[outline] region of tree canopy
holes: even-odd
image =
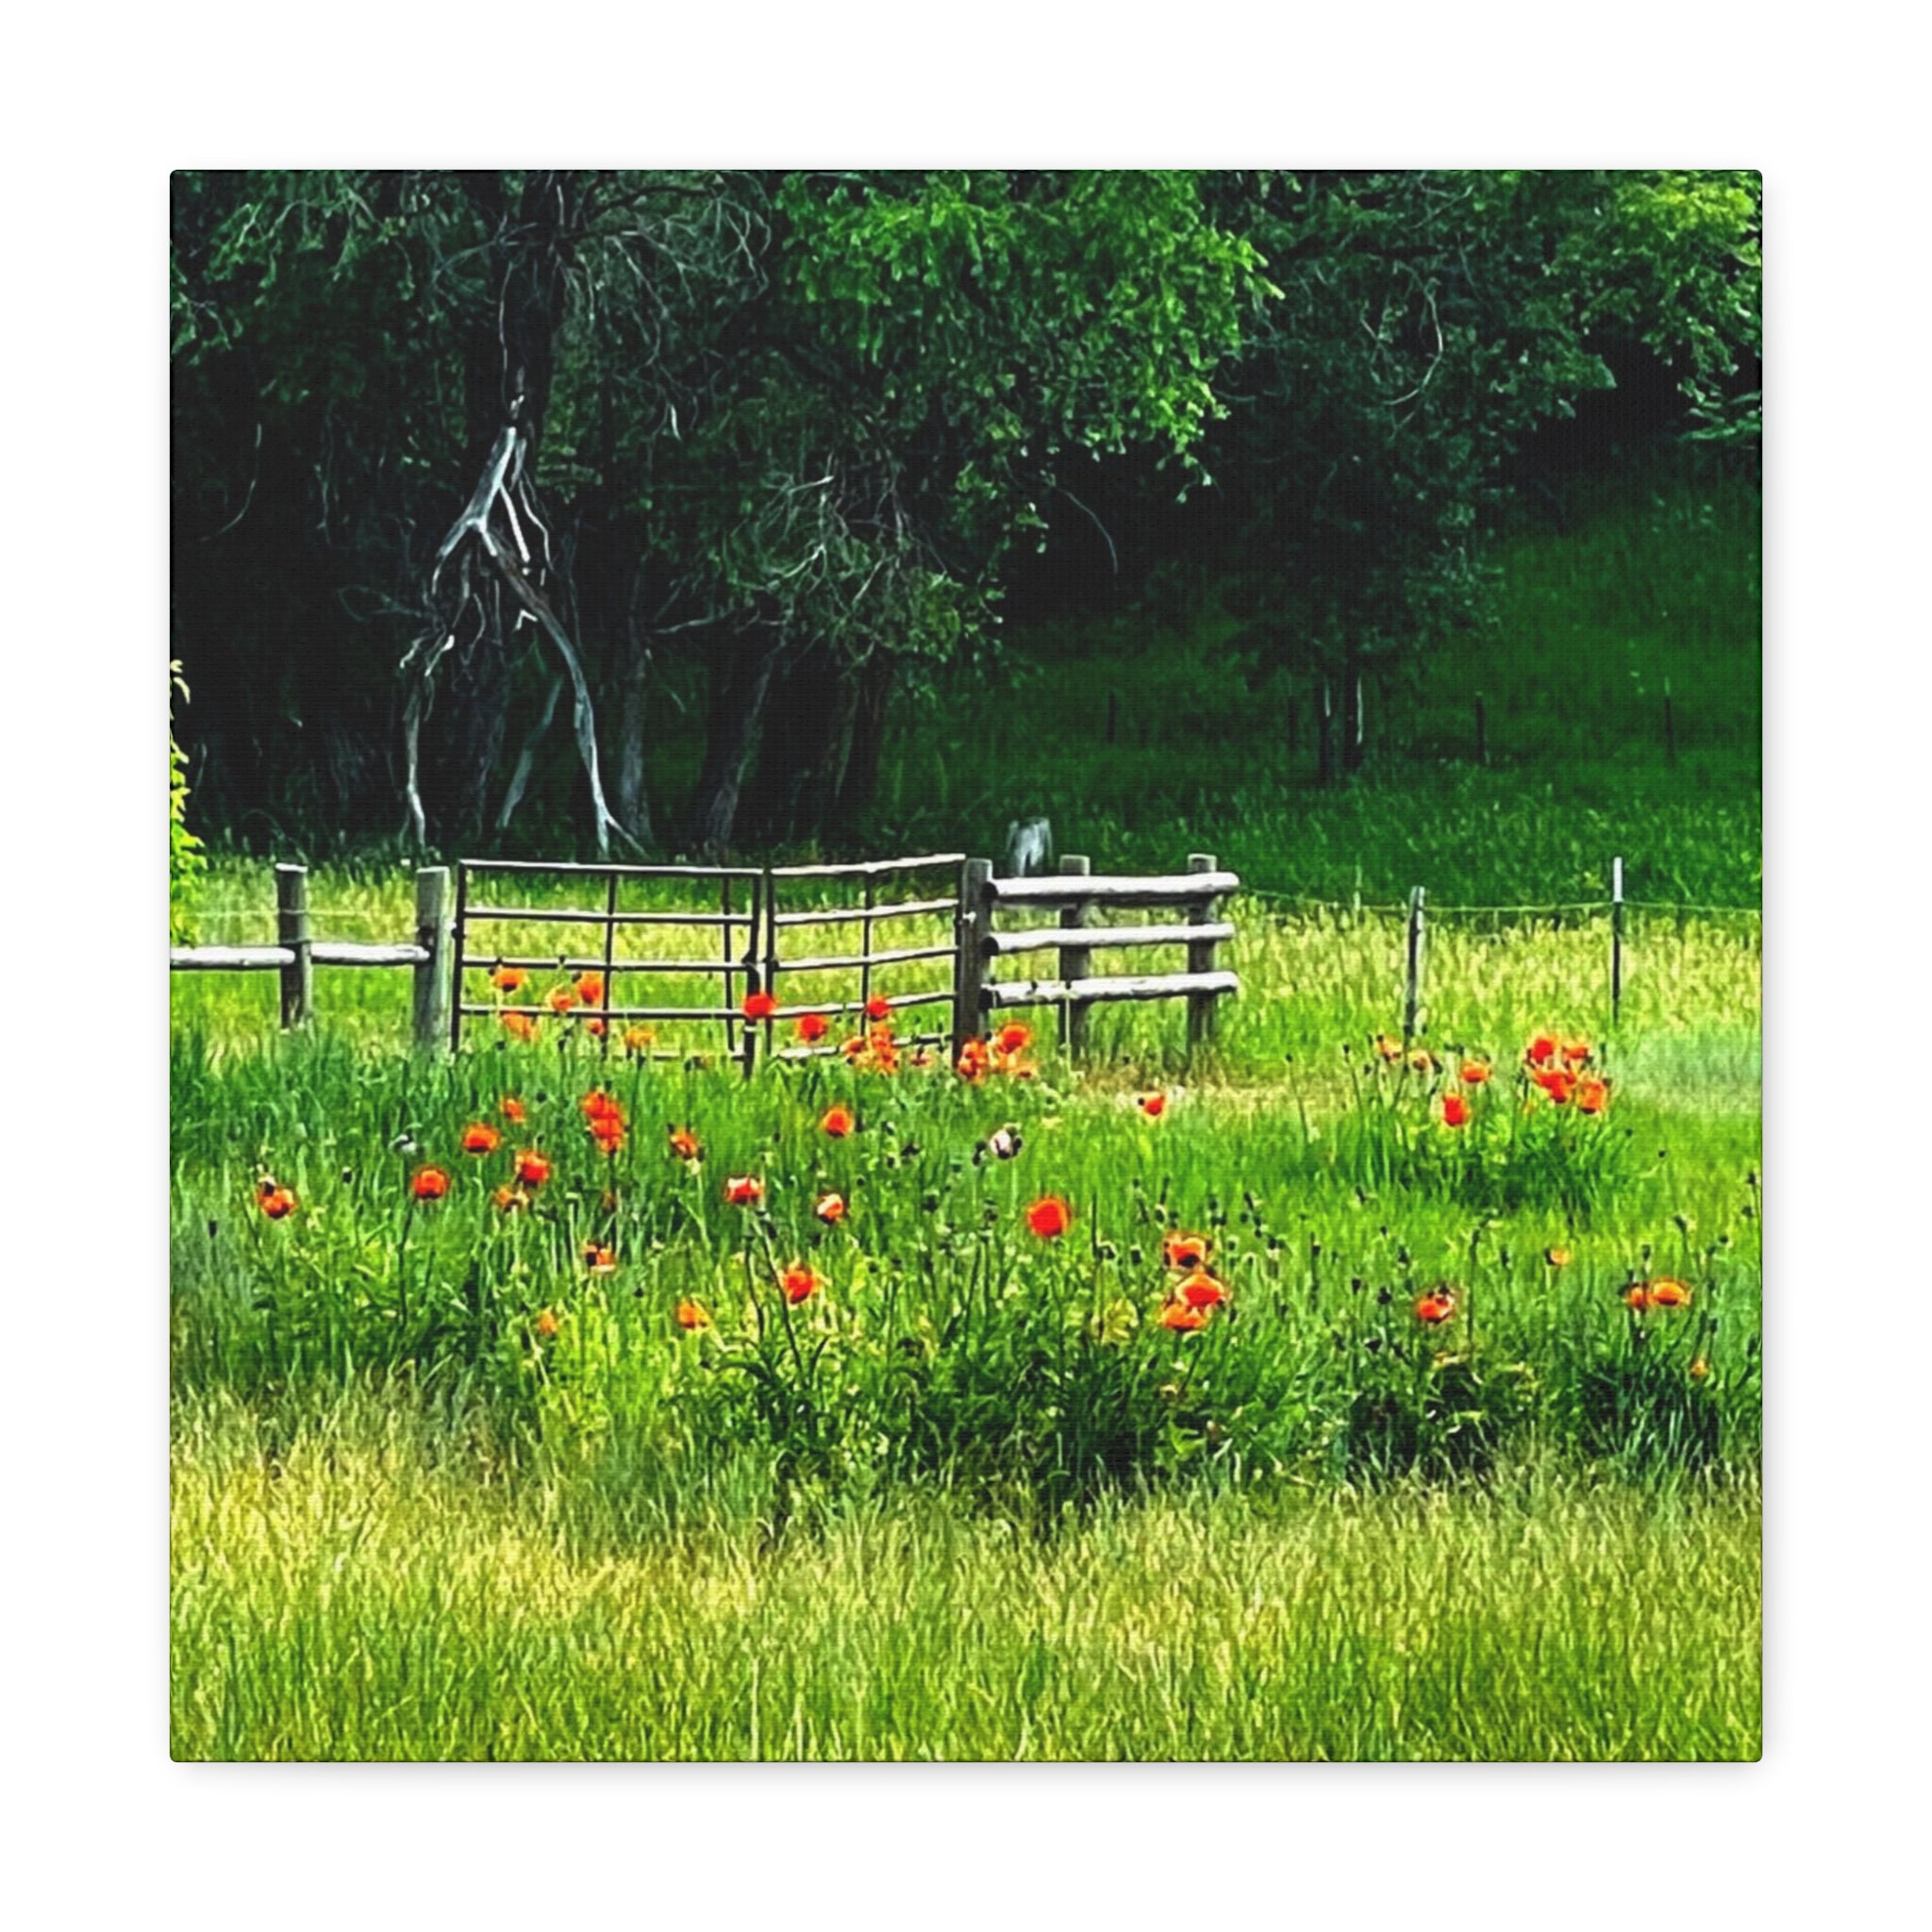
[[[237,836],[291,825],[457,844],[567,816],[602,846],[689,850],[850,832],[863,821],[893,685],[997,647],[1003,577],[1069,518],[1099,530],[1124,569],[1144,576],[1172,538],[1116,544],[1112,533],[1182,529],[1177,503],[1213,504],[1184,523],[1197,567],[1223,577],[1272,650],[1343,681],[1480,613],[1478,535],[1528,440],[1642,357],[1678,388],[1677,434],[1748,445],[1756,430],[1759,198],[1755,176],[1715,173],[685,172],[192,172],[175,176],[172,215],[175,648],[192,680],[201,818]],[[661,771],[653,707],[702,705],[697,774],[675,794]]]

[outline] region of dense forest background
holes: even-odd
[[[1492,755],[1476,699],[1495,706],[1495,758],[1541,771],[1507,649],[1509,546],[1539,539],[1605,546],[1604,506],[1637,506],[1675,531],[1664,551],[1599,561],[1624,599],[1574,645],[1585,691],[1610,638],[1668,633],[1680,687],[1722,658],[1720,720],[1755,781],[1761,193],[1753,174],[1658,172],[178,173],[172,195],[172,627],[187,819],[214,846],[283,853],[843,851],[921,836],[987,847],[1013,814],[1115,793],[1123,837],[1150,797],[1192,819],[1350,791],[1407,765]],[[1723,551],[1695,628],[1640,575],[1693,576]],[[1529,709],[1614,737],[1605,708],[1544,691]]]

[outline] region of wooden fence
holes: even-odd
[[[277,941],[274,945],[171,947],[170,971],[275,971],[280,977],[280,1022],[285,1030],[305,1024],[313,1014],[313,969],[317,966],[369,968],[410,967],[414,975],[412,1008],[413,1036],[418,1045],[436,1046],[443,1039],[452,955],[448,908],[450,877],[446,867],[423,868],[416,873],[416,932],[412,941],[376,944],[315,940],[309,922],[307,867],[279,863],[275,868]]]
[[[718,1026],[724,1056],[751,1072],[759,1052],[790,1060],[839,1054],[843,1041],[800,1039],[793,1023],[806,1012],[836,1019],[942,1009],[949,1023],[900,1037],[913,1050],[948,1044],[955,1054],[1004,1009],[1057,1005],[1070,1052],[1083,1048],[1089,1009],[1107,1001],[1186,997],[1191,1043],[1210,1038],[1218,1000],[1239,990],[1236,974],[1219,967],[1218,947],[1235,935],[1218,909],[1240,880],[1200,854],[1176,876],[1093,876],[1085,857],[1069,856],[1054,877],[993,878],[990,861],[950,853],[850,864],[750,867],[465,860],[457,867],[453,918],[446,868],[418,873],[416,939],[386,946],[314,941],[309,931],[305,868],[277,865],[277,944],[174,949],[172,969],[275,971],[282,976],[282,1025],[298,1026],[311,1017],[314,965],[405,966],[415,971],[414,1036],[418,1045],[460,1048],[466,1023],[483,1019],[534,1028],[562,1019],[602,1042],[665,1058],[685,1058],[690,1041],[658,1047],[658,1025]],[[1091,972],[1093,952],[1184,946],[1186,970],[1111,976]],[[710,903],[685,907],[626,905],[626,888],[669,879],[697,887]],[[1054,950],[1058,977],[995,979],[991,971],[999,959]],[[620,942],[630,932],[669,928],[702,936],[672,955],[640,952]],[[887,989],[881,976],[922,962],[947,962],[942,984]],[[1093,914],[1133,908],[1174,908],[1178,924],[1093,924]],[[565,879],[582,903],[541,905],[546,890],[502,895],[508,888]],[[657,989],[677,977],[703,983],[699,997],[675,1000]],[[745,1017],[749,995],[770,993],[779,1010],[758,1022]],[[530,926],[558,931],[555,951],[527,937]],[[1049,914],[1050,924],[1001,924],[1032,913]],[[904,930],[914,920],[940,925],[932,937]],[[532,975],[564,975],[540,992]]]
[[[1086,857],[1067,855],[1058,875],[995,879],[986,860],[969,860],[961,896],[971,930],[961,948],[955,1030],[958,1039],[980,1030],[982,1015],[1017,1008],[1057,1006],[1061,1011],[1061,1038],[1071,1053],[1083,1048],[1090,1008],[1104,1002],[1185,997],[1188,1003],[1188,1039],[1191,1045],[1211,1038],[1219,1000],[1239,991],[1238,976],[1218,965],[1218,946],[1234,937],[1234,926],[1219,917],[1221,901],[1240,888],[1238,875],[1219,870],[1213,854],[1194,854],[1182,875],[1093,876]],[[1186,970],[1135,974],[1094,974],[1091,966],[1093,952],[1186,947]],[[1041,951],[1057,952],[1057,977],[995,980],[989,974],[998,960]],[[1180,911],[1180,923],[1140,924],[1092,924],[1095,911],[1162,907]],[[996,922],[1003,912],[1050,912],[1058,923],[1000,930]]]

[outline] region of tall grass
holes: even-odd
[[[487,1443],[398,1409],[346,1403],[286,1435],[232,1403],[192,1401],[177,1411],[174,1472],[172,1747],[176,1758],[1751,1758],[1759,1753],[1757,1497],[1749,1484],[1639,1494],[1531,1468],[1485,1488],[1254,1501],[1204,1494],[1103,1509],[1058,1524],[966,1514],[939,1491],[858,1507],[780,1540],[725,1497],[708,1520],[639,1534],[620,1507],[564,1471],[505,1483]]]

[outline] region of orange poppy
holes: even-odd
[[[1561,1046],[1560,1055],[1563,1060],[1574,1068],[1582,1065],[1591,1058],[1592,1049],[1588,1041],[1579,1039],[1567,1041]]]
[[[1569,1265],[1572,1259],[1572,1253],[1567,1247],[1554,1246],[1545,1250],[1544,1257],[1547,1264],[1554,1268],[1561,1268]]]
[[[642,1054],[654,1044],[656,1037],[653,1029],[641,1025],[632,1025],[626,1028],[623,1036],[623,1043],[628,1053]]]
[[[1491,1063],[1485,1059],[1468,1059],[1463,1062],[1459,1070],[1460,1078],[1464,1084],[1474,1086],[1487,1083],[1491,1076]]]
[[[529,1203],[528,1196],[520,1189],[503,1185],[495,1189],[492,1194],[493,1204],[499,1211],[508,1212],[528,1208]]]
[[[410,1185],[413,1198],[425,1201],[443,1198],[448,1192],[450,1182],[448,1173],[431,1164],[419,1169],[412,1177]]]
[[[1179,1284],[1175,1291],[1188,1306],[1197,1308],[1207,1308],[1218,1306],[1226,1299],[1226,1291],[1224,1286],[1203,1271],[1197,1269]]]
[[[748,993],[742,1004],[742,1015],[747,1021],[756,1022],[769,1020],[776,1013],[778,1004],[774,996],[766,991],[758,991]]]
[[[523,1123],[526,1118],[526,1110],[523,1103],[515,1097],[505,1097],[500,1104],[500,1110],[505,1118],[514,1124]]]
[[[552,989],[546,996],[546,1004],[555,1011],[560,1014],[568,1011],[577,1003],[575,993],[570,986],[558,986]]]
[[[278,1221],[287,1217],[295,1210],[297,1204],[293,1191],[270,1180],[260,1184],[258,1192],[258,1205],[265,1217],[273,1221]]]
[[[1681,1307],[1687,1306],[1690,1298],[1690,1290],[1685,1283],[1669,1277],[1660,1277],[1649,1284],[1649,1302],[1653,1307]]]
[[[1601,1079],[1586,1077],[1578,1083],[1575,1091],[1575,1103],[1579,1111],[1586,1114],[1599,1114],[1607,1107],[1609,1094],[1607,1083]]]
[[[753,1205],[763,1199],[764,1188],[761,1178],[747,1175],[727,1177],[724,1189],[725,1200],[732,1205]]]
[[[1209,1316],[1206,1307],[1192,1306],[1185,1300],[1169,1300],[1163,1307],[1160,1318],[1163,1326],[1171,1330],[1185,1332],[1198,1331],[1207,1325]]]
[[[537,1017],[523,1009],[509,1009],[501,1014],[502,1024],[514,1038],[526,1041],[534,1040],[538,1032]]]
[[[821,1129],[831,1138],[845,1138],[853,1132],[856,1125],[856,1119],[850,1109],[841,1105],[835,1105],[825,1112],[820,1123]]]
[[[1167,1234],[1163,1241],[1164,1258],[1170,1267],[1182,1271],[1192,1271],[1204,1268],[1209,1252],[1208,1239],[1205,1236],[1175,1232]]]
[[[552,1339],[558,1333],[559,1324],[557,1315],[547,1307],[541,1311],[535,1319],[534,1329],[538,1337],[546,1341]]]
[[[586,973],[578,974],[574,983],[576,995],[586,1006],[600,1006],[604,1004],[605,983],[602,974]]]
[[[1441,1108],[1441,1119],[1444,1124],[1452,1128],[1458,1128],[1466,1125],[1471,1117],[1471,1109],[1468,1103],[1459,1093],[1449,1093],[1442,1098]]]
[[[808,1011],[799,1018],[796,1029],[799,1040],[808,1044],[817,1042],[824,1038],[829,1029],[829,1023],[824,1014]]]
[[[675,1319],[679,1326],[687,1330],[697,1330],[710,1325],[711,1319],[706,1309],[697,1302],[686,1299],[678,1302],[675,1311]]]
[[[998,1050],[1004,1054],[1014,1055],[1021,1053],[1032,1042],[1033,1035],[1030,1028],[1019,1023],[1009,1023],[999,1030],[995,1041]]]
[[[1036,1236],[1048,1239],[1057,1238],[1064,1234],[1071,1224],[1071,1211],[1066,1201],[1056,1195],[1046,1195],[1034,1202],[1026,1211],[1027,1225]]]
[[[1438,1325],[1450,1320],[1456,1312],[1457,1298],[1452,1289],[1440,1288],[1419,1298],[1414,1305],[1414,1314],[1417,1320],[1428,1325]]]
[[[518,991],[526,983],[527,975],[524,970],[508,966],[500,966],[491,974],[490,983],[499,991],[506,993]]]
[[[598,1275],[607,1275],[615,1272],[616,1262],[613,1249],[589,1241],[584,1247],[584,1263],[590,1273]]]
[[[808,1267],[795,1264],[784,1273],[781,1283],[787,1301],[793,1305],[802,1303],[823,1286],[821,1278]]]
[[[819,1198],[813,1210],[817,1219],[828,1225],[836,1224],[845,1217],[847,1210],[843,1198],[838,1192],[827,1192]]]
[[[613,1157],[625,1144],[625,1131],[623,1122],[615,1117],[603,1117],[591,1124],[591,1130],[601,1151]]]
[[[1534,1037],[1525,1048],[1524,1061],[1532,1066],[1554,1060],[1557,1052],[1557,1042],[1548,1035],[1540,1034]]]
[[[603,1038],[607,1031],[606,1022],[600,1018],[591,1018],[585,1023],[588,1034],[593,1038]]]
[[[970,1082],[976,1083],[984,1078],[990,1065],[991,1050],[985,1041],[974,1037],[963,1042],[957,1063],[957,1069],[959,1076]]]
[[[518,1154],[514,1171],[516,1180],[526,1187],[540,1186],[551,1176],[552,1163],[536,1150],[524,1150]]]
[[[1141,1112],[1150,1118],[1158,1118],[1166,1111],[1167,1096],[1164,1092],[1155,1092],[1140,1097],[1138,1104]]]
[[[867,1018],[874,1022],[888,1022],[891,1018],[892,1009],[890,998],[875,994],[867,999],[864,1009]]]
[[[1691,1378],[1700,1381],[1707,1377],[1710,1372],[1710,1366],[1707,1358],[1699,1356],[1689,1364],[1688,1373]]]
[[[687,1128],[675,1128],[668,1133],[669,1151],[676,1158],[688,1161],[697,1161],[701,1157],[700,1143],[695,1136]]]
[[[501,1136],[498,1130],[484,1123],[473,1123],[463,1129],[460,1141],[461,1149],[465,1154],[481,1156],[493,1152],[500,1145]]]
[[[1573,1076],[1564,1071],[1549,1069],[1536,1069],[1531,1076],[1535,1084],[1544,1091],[1553,1104],[1559,1107],[1569,1103],[1575,1084]]]
[[[587,1120],[593,1123],[603,1118],[621,1118],[621,1107],[615,1100],[600,1088],[588,1092],[579,1103],[579,1108]]]

